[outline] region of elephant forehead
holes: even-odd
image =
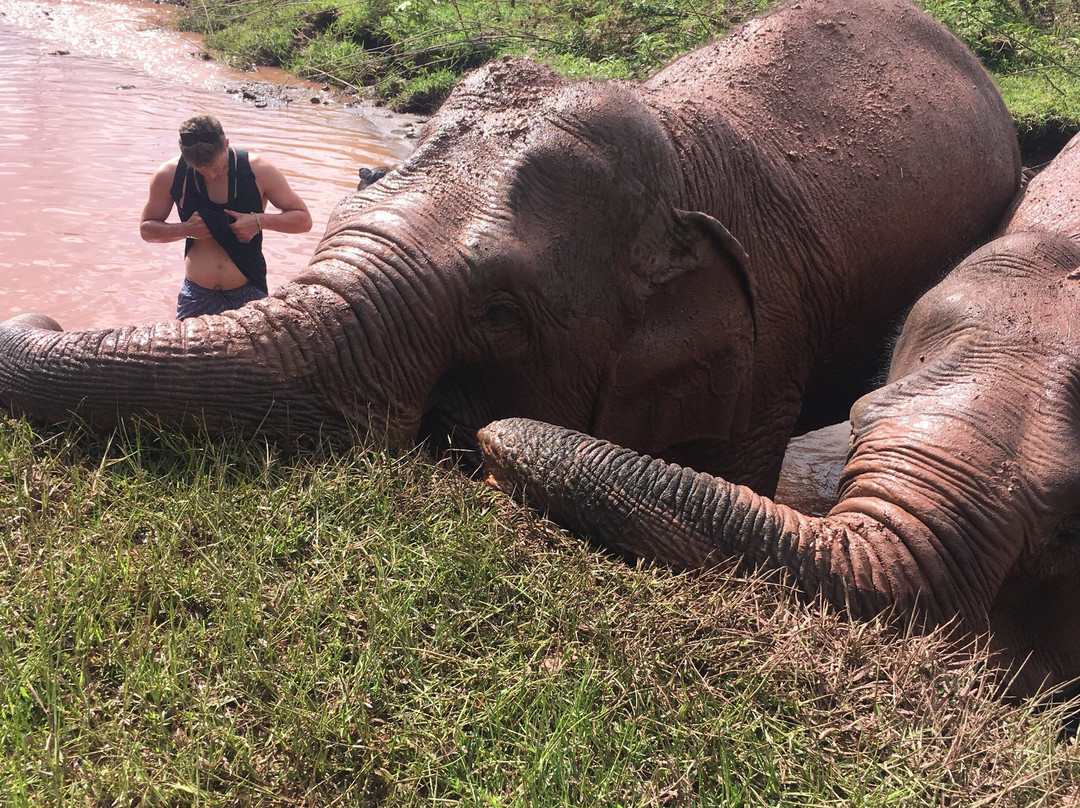
[[[1004,329],[1014,335],[1021,331],[1069,339],[1074,331],[1080,331],[1080,245],[1068,237],[1046,232],[1022,232],[1001,237],[973,253],[916,304],[905,330],[935,321],[946,328],[956,328],[970,322],[981,322],[996,330]]]
[[[522,81],[514,82],[511,92],[503,83],[489,81],[452,95],[428,125],[425,136],[409,162],[429,168],[456,163],[485,166],[487,170],[522,160],[520,156],[545,146],[554,149],[581,144],[602,151],[608,160],[617,161],[624,155],[660,157],[656,152],[657,145],[667,137],[656,116],[644,101],[639,87],[608,82],[541,82],[529,88],[526,103],[522,103]]]

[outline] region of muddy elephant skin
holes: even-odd
[[[972,254],[915,305],[903,328],[885,386],[861,398],[851,409],[852,444],[839,483],[839,500],[826,517],[811,517],[730,482],[648,458],[581,434],[529,421],[500,422],[480,433],[492,476],[506,490],[522,490],[566,525],[624,551],[691,569],[732,556],[748,565],[785,570],[809,596],[820,596],[860,618],[889,612],[902,621],[929,628],[957,621],[965,636],[988,635],[1003,664],[1007,692],[1024,696],[1080,678],[1080,327],[1080,135],[1030,184],[1002,236]]]
[[[0,325],[0,401],[14,412],[56,421],[75,415],[100,428],[137,415],[167,424],[285,435],[387,435],[391,442],[475,451],[475,430],[497,418],[519,415],[558,423],[772,490],[788,437],[801,415],[807,427],[840,420],[880,361],[886,334],[908,306],[996,224],[1019,187],[1019,158],[1011,121],[992,82],[971,54],[943,28],[902,0],[804,0],[787,4],[668,66],[645,83],[571,82],[528,60],[506,59],[469,74],[432,119],[411,158],[339,205],[308,268],[269,298],[219,316],[94,332],[63,333],[41,319],[23,318]]]

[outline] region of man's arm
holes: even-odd
[[[284,175],[272,164],[258,156],[251,156],[250,163],[258,186],[264,198],[278,209],[277,213],[266,212],[257,214],[236,212],[229,210],[225,211],[234,219],[230,227],[240,241],[249,241],[260,230],[272,230],[285,233],[306,233],[312,228],[312,220],[306,204],[290,186]]]
[[[159,167],[151,179],[149,196],[141,214],[140,233],[142,240],[153,243],[165,243],[178,241],[189,237],[199,239],[212,237],[197,212],[185,222],[175,222],[171,223],[166,221],[171,213],[174,203],[170,193],[177,160],[172,160]]]

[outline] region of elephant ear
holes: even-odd
[[[702,212],[673,210],[650,270],[648,298],[643,302],[643,315],[617,353],[602,388],[593,429],[595,435],[615,439],[643,452],[661,455],[671,447],[693,441],[726,441],[732,433],[744,429],[749,419],[753,357],[756,334],[754,291],[748,255],[738,240],[718,220]]]

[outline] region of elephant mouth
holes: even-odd
[[[417,442],[436,458],[449,459],[469,473],[477,473],[481,468],[482,462],[477,435],[478,429],[499,418],[496,410],[485,393],[489,388],[475,372],[459,371],[445,375],[434,387],[424,408],[417,436]]]
[[[481,463],[478,444],[475,435],[479,426],[474,428],[460,423],[449,413],[437,409],[426,411],[421,421],[418,437],[418,443],[435,458],[451,460],[454,464],[471,473],[479,470]]]

